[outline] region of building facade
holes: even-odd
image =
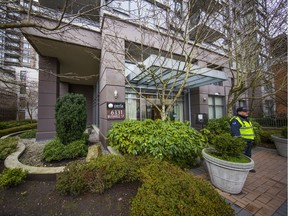
[[[36,52],[23,35],[19,29],[8,28],[8,29],[0,29],[0,74],[2,79],[0,81],[0,90],[1,98],[3,98],[3,103],[0,104],[0,120],[20,120],[32,118],[37,120],[37,103],[34,103],[33,108],[29,105],[29,101],[31,101],[31,95],[33,90],[34,99],[38,98],[38,58]],[[17,12],[2,8],[1,11],[1,17],[5,20],[12,20],[16,21],[20,20],[20,16]],[[34,112],[30,112],[32,108]]]
[[[61,21],[69,24],[53,32],[45,31],[38,31],[32,28],[25,28],[21,30],[39,54],[39,100],[37,140],[50,139],[55,136],[55,105],[58,98],[69,92],[83,94],[87,100],[88,124],[96,124],[100,129],[100,138],[103,143],[107,143],[107,133],[113,123],[127,119],[163,118],[164,113],[172,119],[181,121],[190,120],[192,127],[201,128],[206,119],[223,117],[227,112],[226,105],[235,66],[231,65],[231,57],[225,52],[230,44],[225,39],[229,33],[229,28],[225,25],[231,18],[227,18],[227,4],[223,1],[206,1],[138,0],[130,1],[95,1],[92,6],[89,1],[75,1],[69,7],[70,17],[81,8],[84,13],[83,3],[88,9],[81,19],[77,17],[71,21],[68,17]],[[46,14],[53,13],[55,17],[60,16],[63,5],[59,2],[40,0],[39,11],[44,10]],[[56,26],[57,20],[47,19],[43,16],[40,21],[47,26]],[[236,102],[236,107],[250,105],[243,95]]]

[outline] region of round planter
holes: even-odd
[[[285,138],[280,138],[282,137],[271,135],[273,136],[271,136],[275,144],[278,154],[284,157],[287,157],[287,139]]]
[[[223,160],[213,157],[205,152],[210,150],[206,148],[202,150],[202,154],[206,162],[206,163],[210,177],[210,179],[213,185],[221,190],[231,194],[238,194],[241,192],[247,177],[249,170],[253,169],[254,165],[254,161],[250,158],[246,157],[250,159],[250,163],[236,163]]]

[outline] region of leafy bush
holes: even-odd
[[[19,133],[19,137],[23,139],[29,139],[37,137],[36,136],[36,130],[29,130],[24,132],[20,134]]]
[[[45,147],[43,151],[43,159],[46,161],[59,161],[65,159],[71,159],[79,157],[86,156],[87,154],[88,149],[86,144],[86,140],[84,138],[79,140],[74,141],[68,144],[69,145],[65,145],[59,141],[61,140],[56,138],[48,143]]]
[[[8,137],[4,139],[0,139],[0,159],[2,160],[6,159],[6,157],[15,151],[17,147],[18,141],[19,140],[15,137]]]
[[[24,171],[20,168],[16,168],[12,169],[4,169],[2,173],[1,175],[0,173],[0,188],[9,188],[18,185],[23,182],[26,178],[28,174],[28,171]]]
[[[281,135],[282,137],[287,138],[287,126],[283,127],[282,126]]]
[[[168,163],[154,158],[128,155],[121,156],[113,155],[107,155],[95,159],[88,163],[79,162],[75,163],[71,163],[65,168],[64,172],[57,175],[56,189],[63,193],[76,195],[86,191],[101,193],[106,189],[118,183],[125,182],[138,181],[142,182],[142,186],[138,190],[136,197],[132,200],[131,215],[211,215],[233,215],[233,211],[229,206],[212,187],[209,183],[199,178],[195,177]]]
[[[141,168],[142,180],[143,184],[138,190],[136,197],[133,199],[130,214],[131,216],[146,215],[185,215],[189,216],[194,215],[234,215],[234,211],[231,209],[230,204],[226,203],[208,182],[200,178],[194,177],[190,174],[186,173],[179,168],[166,162],[156,161],[146,166]]]
[[[108,134],[109,144],[123,154],[140,155],[148,155],[159,159],[168,161],[179,166],[184,167],[190,166],[196,163],[197,157],[201,156],[201,152],[205,145],[205,138],[197,131],[188,125],[190,124],[168,120],[166,121],[146,119],[143,121],[131,120],[127,120],[118,123],[114,123]]]
[[[0,137],[13,133],[25,130],[36,129],[37,125],[37,123],[33,123],[29,124],[26,124],[19,126],[5,129],[1,130],[0,131]]]
[[[62,97],[57,99],[56,107],[55,109],[56,115],[55,120],[56,118],[56,129],[57,135],[63,144],[67,144],[76,140],[81,139],[82,135],[85,130],[86,126],[86,121],[87,117],[86,110],[86,100],[84,96],[79,94],[67,94]]]

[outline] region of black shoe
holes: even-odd
[[[255,173],[256,173],[256,170],[254,169],[253,169],[248,172]]]

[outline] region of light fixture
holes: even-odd
[[[206,97],[203,97],[203,98],[204,103],[207,99]]]
[[[118,91],[116,89],[114,92],[114,98],[117,99],[118,97]]]

